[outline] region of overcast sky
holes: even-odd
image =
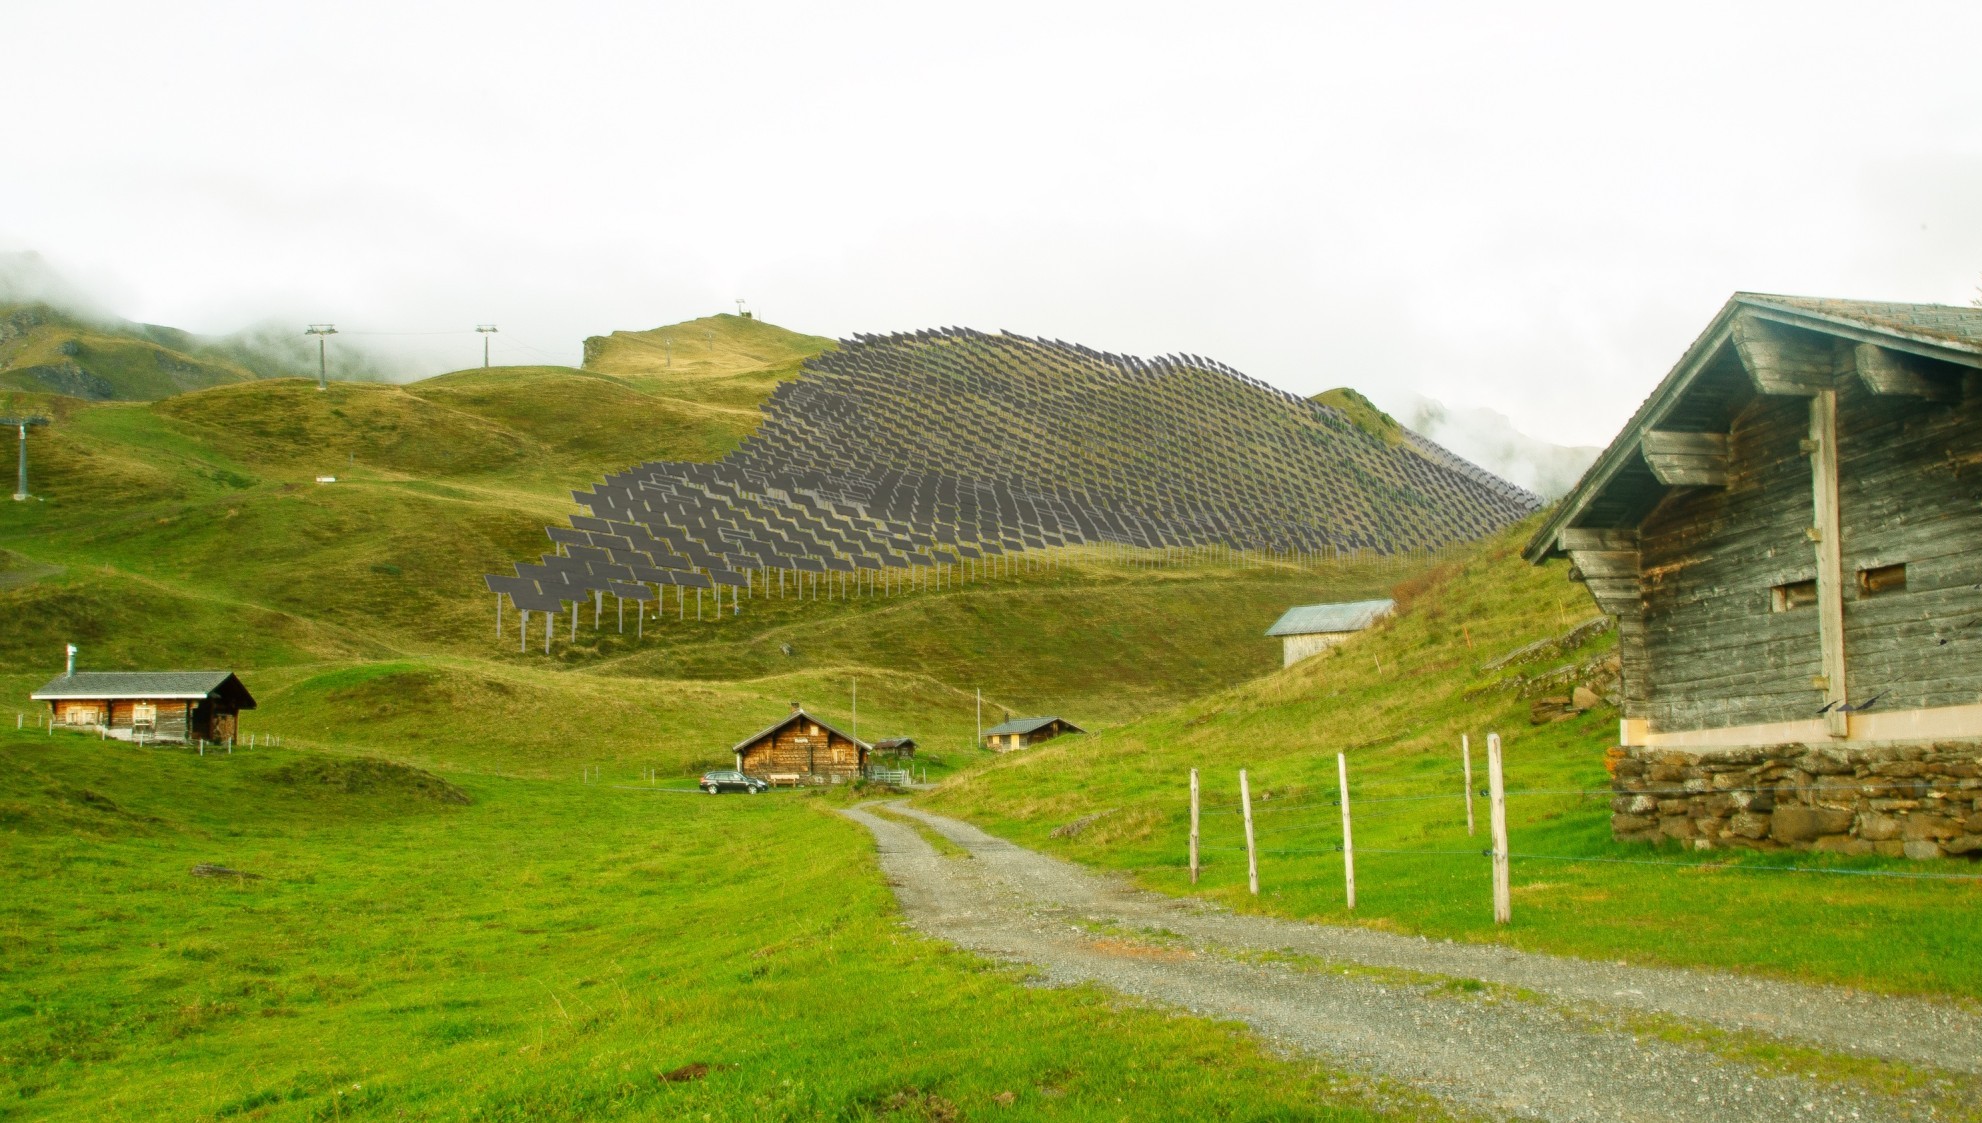
[[[1982,5],[1620,5],[860,4],[113,4],[1,0],[11,138],[0,152],[0,249],[34,249],[123,316],[216,333],[268,318],[333,321],[347,331],[469,334],[351,337],[398,349],[409,376],[479,361],[475,322],[495,321],[511,361],[577,361],[582,336],[726,311],[739,296],[774,323],[825,335],[946,325],[1001,328],[1133,353],[1203,353],[1301,394],[1346,383],[1399,410],[1418,392],[1459,407],[1491,406],[1558,444],[1603,444],[1730,293],[1739,289],[1966,304],[1982,276]]]

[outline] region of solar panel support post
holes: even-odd
[[[574,596],[571,609],[571,642],[575,643],[577,638],[581,603],[579,599]]]
[[[527,633],[529,609],[519,609],[520,614],[519,633],[519,652],[527,651]]]
[[[502,631],[503,605],[503,595],[500,593],[495,594],[496,614],[495,632],[497,637],[500,638]]]

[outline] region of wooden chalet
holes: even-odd
[[[1619,795],[1612,827],[1620,837],[1680,838],[1694,845],[1803,846],[1926,857],[1982,851],[1972,792],[1957,789],[1982,766],[1982,490],[1982,309],[1742,294],[1731,299],[1526,547],[1532,563],[1561,556],[1620,627],[1622,716],[1614,763]]]
[[[229,671],[168,671],[164,672],[71,672],[55,679],[31,695],[33,700],[48,702],[54,726],[98,731],[116,739],[148,742],[229,742],[236,736],[239,711],[255,709],[255,701],[237,677]]]
[[[984,732],[983,746],[994,751],[1004,752],[1027,748],[1064,734],[1076,734],[1086,732],[1066,720],[1055,716],[1010,719]]]
[[[767,728],[738,743],[733,749],[737,770],[778,783],[841,783],[862,777],[872,746],[805,712],[795,701],[789,714]]]

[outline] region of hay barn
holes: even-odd
[[[30,697],[49,704],[53,723],[59,727],[96,730],[116,739],[149,742],[229,742],[236,736],[239,711],[254,709],[257,704],[238,678],[229,671],[171,671],[163,672],[73,672],[54,679]]]
[[[994,751],[1004,752],[1027,748],[1065,734],[1086,732],[1070,722],[1055,716],[1010,719],[984,732],[983,746]]]
[[[1334,647],[1393,613],[1396,602],[1388,598],[1363,601],[1297,606],[1286,611],[1266,632],[1268,636],[1281,638],[1283,642],[1283,668]]]
[[[840,783],[859,778],[863,774],[872,746],[805,712],[795,701],[788,715],[733,747],[737,770],[778,783]]]
[[[1697,846],[1789,846],[1924,857],[1982,852],[1982,818],[1972,783],[1982,772],[1982,531],[1982,309],[1738,294],[1725,306],[1526,548],[1530,562],[1565,556],[1600,608],[1618,618],[1622,685],[1613,831],[1621,838],[1678,838]]]

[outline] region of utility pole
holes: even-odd
[[[475,330],[484,336],[484,369],[490,368],[489,341],[489,336],[497,332],[497,326],[493,324],[479,324]]]
[[[305,336],[315,336],[319,339],[320,359],[319,391],[327,391],[327,336],[338,332],[333,324],[311,324],[305,332]]]
[[[13,496],[14,501],[25,501],[31,497],[28,491],[27,454],[27,432],[30,427],[47,425],[50,419],[40,416],[0,417],[0,425],[18,427],[19,437],[18,476],[17,489]]]
[[[733,298],[734,302],[737,306],[739,317],[743,314],[745,302],[743,298]]]
[[[664,338],[665,362],[668,369],[672,369],[672,336]]]

